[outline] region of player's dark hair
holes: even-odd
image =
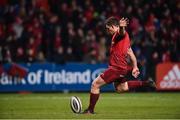
[[[113,17],[109,17],[105,22],[105,26],[112,26],[113,25],[118,26],[119,24],[119,20],[117,18]]]

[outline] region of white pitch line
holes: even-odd
[[[21,100],[19,101],[24,100],[70,100],[71,97],[59,97],[61,96],[57,97],[53,97],[47,96],[48,97],[44,96],[30,97],[26,96],[28,97],[2,97],[1,96],[0,101],[3,100]],[[110,97],[105,97],[107,96],[103,97],[103,95],[100,99],[104,100],[102,99],[109,100],[122,100],[131,98],[129,99],[133,100],[131,99],[135,100],[137,99],[150,100],[154,100],[159,99],[166,100],[168,99],[156,97],[146,98],[132,97],[121,97],[123,96],[119,97],[112,97],[114,96]],[[88,95],[85,99],[89,99]],[[84,97],[83,98],[84,100]]]

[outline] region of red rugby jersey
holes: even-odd
[[[121,36],[117,33],[116,33],[113,35],[111,44],[110,53],[109,66],[112,67],[123,69],[128,69],[127,54],[127,52],[130,47],[130,39],[128,34],[127,31],[123,37]]]

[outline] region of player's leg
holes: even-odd
[[[129,91],[128,83],[126,82],[122,82],[124,83],[117,81],[116,80],[113,84],[116,91],[116,92],[121,93]]]
[[[150,87],[155,88],[156,86],[154,81],[152,80],[142,80],[144,81],[137,79],[139,78],[134,79],[134,77],[132,75],[132,67],[130,66],[128,67],[128,71],[126,75],[126,76],[123,81],[127,81],[128,88],[131,89],[142,87]],[[140,63],[139,65],[138,63],[138,67],[141,67]],[[132,78],[134,80],[129,80]]]
[[[98,76],[92,83],[91,88],[91,93],[95,94],[99,94],[100,92],[100,87],[106,84],[106,82],[100,77],[102,76]]]
[[[94,113],[94,108],[97,102],[100,95],[100,87],[106,84],[106,83],[99,75],[92,83],[91,87],[90,96],[89,106],[88,109],[85,110],[84,113],[89,113],[90,114]]]
[[[132,80],[128,81],[128,87],[134,89],[132,88],[145,87],[156,88],[156,85],[154,81],[149,79],[149,80],[142,81],[140,80]]]
[[[116,80],[119,76],[119,75],[116,70],[112,69],[113,68],[109,68],[105,71],[92,82],[90,97],[90,101],[88,109],[85,110],[84,113],[92,113],[94,112],[94,108],[96,104],[96,103],[98,100],[100,92],[100,87],[106,84],[108,84],[114,82],[114,80]]]
[[[128,89],[133,89],[146,86],[146,87],[150,87],[155,88],[155,83],[154,82],[149,80],[145,81],[135,80],[130,81],[122,82],[118,81],[114,82],[114,85],[116,92],[120,93],[125,92],[130,90]]]
[[[145,81],[138,80],[136,79],[132,80],[128,80],[129,78],[133,78],[132,73],[132,67],[128,67],[128,71],[125,76],[117,79],[114,83],[115,90],[119,93],[125,92],[131,90],[129,89],[133,89],[146,86],[149,87],[155,87],[155,85],[154,81],[150,80],[152,81],[149,80]],[[120,72],[119,74],[121,74]]]

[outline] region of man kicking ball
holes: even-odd
[[[129,90],[131,88],[146,86],[149,84],[149,81],[137,81],[139,80],[133,81],[127,81],[127,80],[126,76],[130,73],[135,78],[137,78],[140,73],[139,69],[137,65],[137,61],[135,56],[131,48],[130,39],[128,34],[125,29],[128,23],[128,19],[123,18],[119,20],[118,19],[114,17],[109,17],[105,22],[105,27],[107,31],[112,37],[110,52],[109,64],[108,68],[93,81],[91,86],[89,107],[82,113],[87,114],[94,114],[94,109],[97,102],[100,94],[100,87],[106,84],[114,83],[115,90],[120,93],[120,92],[124,92]],[[129,66],[128,61],[129,57],[131,62],[132,66]]]

